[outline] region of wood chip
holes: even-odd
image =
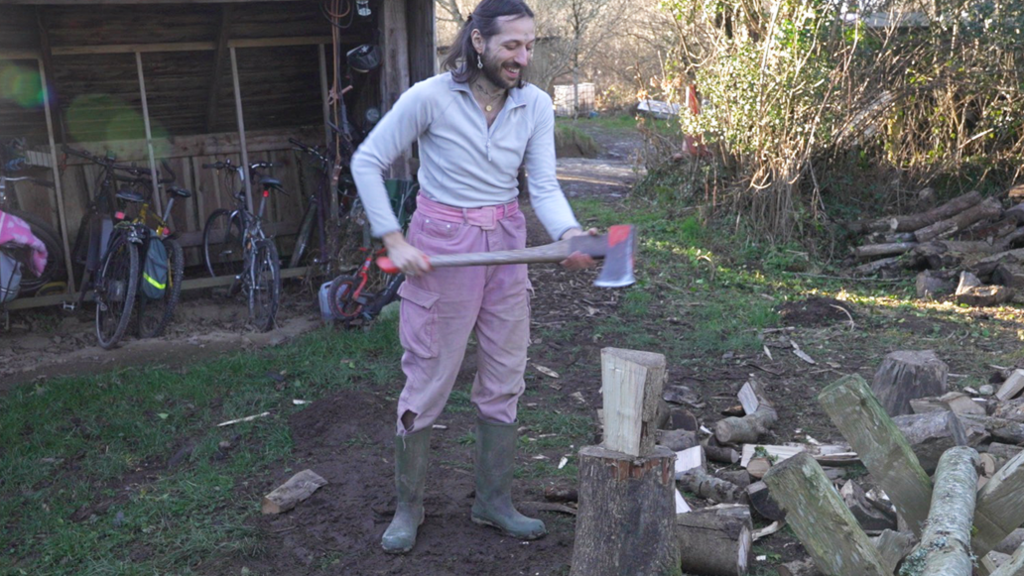
[[[780,531],[785,524],[785,521],[776,521],[767,526],[752,532],[752,541],[756,541],[767,536]]]
[[[556,379],[561,378],[559,374],[553,370],[542,365],[534,364],[534,368],[539,372],[545,375]]]
[[[254,420],[264,417],[268,416],[271,414],[269,411],[258,414],[236,419],[223,422],[216,426],[221,427]]]
[[[801,350],[799,346],[796,342],[791,340],[791,344],[793,349],[794,354],[802,360],[810,364],[815,365],[817,364],[812,358]]]

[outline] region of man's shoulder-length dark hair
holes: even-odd
[[[462,83],[472,83],[480,75],[480,70],[477,66],[477,55],[472,42],[472,30],[477,29],[486,41],[500,32],[500,18],[513,19],[524,17],[534,18],[534,13],[523,0],[483,0],[473,11],[464,23],[448,54],[440,66],[443,71],[451,70],[454,81]],[[525,82],[521,78],[519,88]]]

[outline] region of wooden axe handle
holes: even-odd
[[[502,251],[427,256],[430,264],[433,268],[488,265],[545,263],[560,262],[577,251],[595,258],[603,258],[608,250],[608,240],[607,235],[592,236],[588,235],[579,235],[571,238],[536,247]],[[387,257],[381,257],[376,260],[378,266],[386,273],[393,274],[399,271]]]

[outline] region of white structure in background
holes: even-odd
[[[573,85],[570,84],[566,85],[554,85],[554,106],[556,116],[573,116],[574,100]],[[579,115],[586,115],[595,109],[595,100],[596,92],[594,83],[578,83]]]
[[[681,109],[680,104],[650,99],[644,99],[639,102],[637,108],[638,112],[646,114],[658,119],[665,120],[678,115]]]

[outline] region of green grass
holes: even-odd
[[[311,400],[352,387],[357,380],[385,384],[397,379],[400,348],[394,322],[379,324],[367,332],[318,330],[282,347],[258,352],[242,352],[177,373],[157,366],[124,370],[92,377],[67,378],[15,389],[0,400],[0,516],[5,519],[5,529],[0,535],[0,574],[100,575],[187,574],[202,560],[234,553],[258,554],[260,541],[244,521],[259,510],[257,490],[238,490],[238,478],[250,483],[261,481],[261,470],[273,470],[289,457],[293,446],[286,419],[303,407],[291,405],[292,398]],[[220,421],[271,411],[271,416],[222,428]],[[180,452],[179,465],[168,469],[167,462]],[[368,445],[368,437],[354,437],[353,444]],[[281,385],[270,374],[286,374]],[[222,451],[221,441],[230,441],[231,447]]]

